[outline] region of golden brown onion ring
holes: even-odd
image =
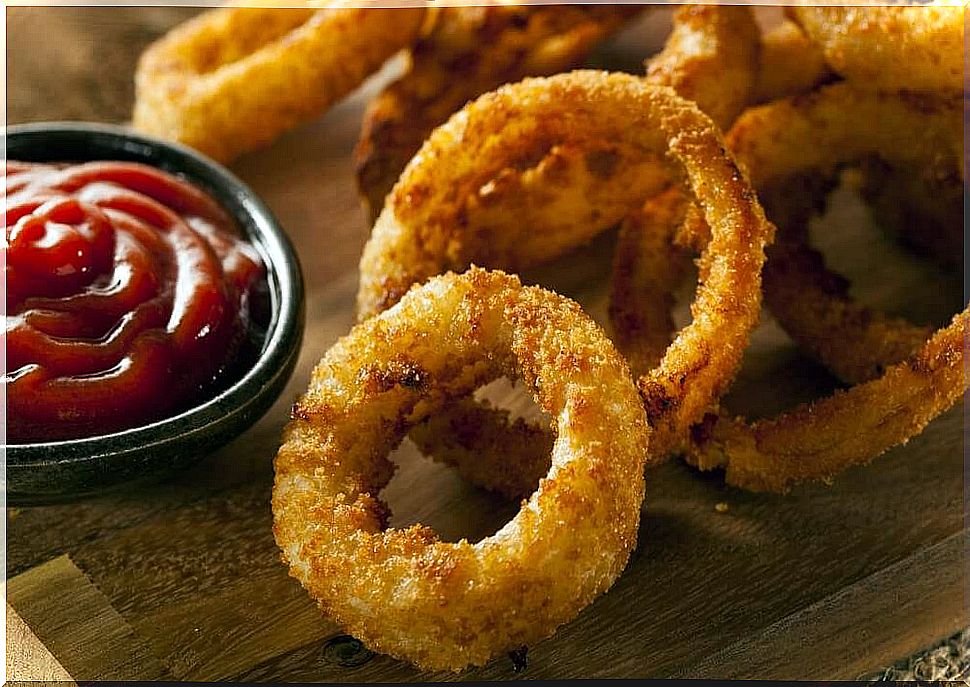
[[[869,462],[889,449],[919,434],[931,420],[950,408],[966,390],[963,368],[963,351],[968,325],[968,313],[964,311],[946,328],[939,331],[915,354],[903,362],[887,369],[882,377],[813,403],[801,406],[776,418],[747,424],[742,420],[710,415],[694,431],[688,460],[703,470],[724,468],[728,484],[755,491],[785,492],[797,483],[809,481],[828,481],[848,467]]]
[[[648,81],[672,86],[681,95],[693,100],[721,126],[727,128],[751,102],[809,90],[828,76],[822,56],[796,24],[787,21],[760,36],[749,7],[707,6],[682,7],[674,16],[674,28],[663,51],[648,63]],[[647,203],[642,213],[629,217],[621,228],[615,254],[609,311],[614,340],[637,375],[645,374],[658,363],[675,330],[671,317],[672,293],[684,272],[685,244],[699,251],[710,237],[696,208],[671,191]]]
[[[449,7],[440,9],[429,32],[411,49],[408,71],[369,104],[356,152],[358,186],[372,222],[376,218],[397,178],[432,130],[474,98],[501,85],[532,76],[548,75],[579,67],[598,43],[642,11],[642,6],[600,6],[594,5],[539,6],[507,5],[484,7]]]
[[[522,287],[514,276],[474,269],[462,275],[446,274],[407,294],[396,307],[362,324],[336,343],[315,369],[308,392],[297,403],[277,457],[273,504],[275,537],[292,572],[327,613],[368,646],[426,668],[457,670],[545,638],[614,584],[635,545],[644,488],[642,474],[648,434],[644,413],[626,365],[604,334],[573,301],[536,287]],[[429,527],[387,528],[388,508],[377,496],[395,470],[386,455],[403,439],[408,429],[451,398],[464,396],[483,383],[502,375],[525,380],[540,407],[553,416],[557,437],[552,453],[552,468],[516,516],[496,533],[475,544],[441,542]]]
[[[657,366],[672,338],[673,326],[667,306],[672,297],[667,287],[685,268],[689,253],[669,242],[676,226],[662,224],[672,213],[684,213],[688,205],[682,190],[675,186],[631,213],[621,226],[614,267],[615,276],[610,304],[614,339],[638,377]],[[674,14],[674,26],[667,48],[647,63],[647,83],[671,86],[711,108],[722,122],[728,123],[744,106],[757,80],[759,35],[749,7],[685,7]],[[470,401],[464,401],[432,417],[412,432],[411,438],[423,453],[455,467],[475,483],[512,497],[529,492],[547,467],[545,447],[552,441],[545,430]],[[675,440],[670,431],[655,436],[656,455],[664,455]],[[708,231],[705,239],[694,246],[701,253],[710,237]],[[693,205],[686,214],[701,215]],[[554,177],[548,180],[552,190],[557,185]]]
[[[751,423],[712,414],[692,434],[689,459],[703,469],[725,467],[728,483],[755,490],[784,491],[800,481],[828,479],[851,465],[865,463],[921,431],[929,421],[953,405],[967,389],[962,360],[969,311],[964,311],[907,359],[889,367],[881,377],[771,419]],[[810,96],[781,101],[745,112],[729,135],[729,146],[747,166],[758,188],[811,169],[831,174],[837,167],[876,154],[889,163],[912,166],[943,156],[962,168],[962,104],[959,99],[927,96],[909,97],[860,91],[844,83],[826,88]],[[899,131],[920,131],[920,136],[900,137]]]
[[[658,365],[673,336],[673,325],[667,307],[672,297],[667,287],[683,270],[690,255],[668,241],[675,225],[665,225],[669,232],[660,229],[668,214],[685,211],[684,192],[674,187],[628,216],[621,227],[613,272],[621,274],[614,279],[610,302],[614,339],[638,377]],[[758,30],[748,7],[686,7],[675,13],[673,30],[667,47],[647,64],[647,81],[657,85],[668,85],[712,110],[720,123],[729,123],[747,103],[758,75]],[[411,438],[424,454],[456,467],[474,483],[512,497],[529,492],[547,467],[546,447],[551,440],[545,430],[520,420],[510,421],[507,415],[466,400],[430,419],[412,432]],[[674,439],[669,431],[656,437],[657,456],[667,452]]]
[[[514,270],[546,260],[612,225],[677,180],[686,180],[686,192],[702,209],[713,231],[705,249],[706,281],[698,290],[693,323],[682,331],[659,367],[643,380],[649,416],[661,435],[682,436],[727,388],[758,315],[763,247],[773,232],[747,182],[725,151],[715,125],[694,106],[663,87],[651,86],[632,76],[584,71],[543,79],[531,79],[480,98],[436,131],[407,168],[378,221],[362,258],[358,313],[362,319],[394,303],[407,288],[447,269],[459,270],[472,261]],[[428,431],[425,436],[447,435],[454,420],[437,415],[438,431]],[[492,428],[484,428],[481,436],[492,437],[508,424],[506,416],[496,416]],[[466,460],[483,460],[481,452],[469,451]],[[455,460],[461,446],[452,445],[447,453]],[[479,450],[497,444],[490,439]]]
[[[318,115],[354,89],[392,55],[414,39],[424,17],[424,9],[385,9],[341,7],[336,2],[329,10],[228,7],[207,11],[178,27],[144,51],[135,74],[136,98],[133,115],[134,126],[144,132],[186,144],[222,162],[267,144],[289,128]]]
[[[884,90],[910,90],[959,94],[964,90],[964,7],[935,4],[907,7],[879,7],[875,6],[845,7],[801,6],[789,8],[789,15],[799,24],[814,43],[820,46],[827,62],[836,73],[860,87]]]

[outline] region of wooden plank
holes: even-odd
[[[771,625],[755,636],[744,639],[685,668],[683,672],[673,676],[691,679],[769,679],[789,680],[859,679],[893,662],[914,646],[930,646],[951,635],[954,628],[970,625],[970,616],[965,605],[953,601],[961,598],[966,587],[966,554],[970,530],[965,530],[921,551]],[[820,669],[819,654],[829,657],[838,670]],[[860,632],[858,617],[870,620]]]
[[[61,119],[123,122],[129,118],[134,89],[132,67],[143,49],[174,24],[198,13],[199,9],[182,7],[143,7],[135,9],[102,6],[81,8],[6,7],[7,50],[6,55],[8,72],[15,77],[7,81],[7,123]]]
[[[38,682],[61,682],[74,684],[70,675],[44,645],[11,606],[6,603],[6,643],[5,664],[7,684]]]
[[[68,556],[62,556],[9,580],[7,587],[8,600],[37,637],[69,674],[80,680],[149,680],[170,677],[164,667],[147,649],[145,644],[125,622],[106,598],[72,562]]]

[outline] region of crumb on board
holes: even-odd
[[[718,502],[714,508],[716,512],[721,513],[726,513],[729,509],[728,503],[722,502]]]

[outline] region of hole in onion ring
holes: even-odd
[[[443,542],[456,542],[465,539],[471,543],[476,543],[493,534],[514,517],[520,507],[519,503],[472,485],[461,477],[456,469],[425,458],[408,438],[389,457],[397,467],[393,477],[380,493],[380,498],[387,503],[391,511],[389,526],[402,529],[418,523],[432,528]]]
[[[826,212],[812,219],[809,226],[810,244],[822,253],[833,270],[844,275],[851,282],[850,293],[859,295],[866,305],[920,324],[943,326],[963,307],[962,276],[955,271],[943,270],[936,264],[907,250],[880,222],[873,209],[858,193],[852,173],[856,170],[848,170],[843,176],[840,185],[829,195]],[[926,289],[906,288],[913,283],[933,285]],[[839,231],[839,227],[854,227],[853,232]],[[859,256],[865,256],[865,263],[859,261]]]
[[[420,523],[432,527],[439,535],[442,541],[455,542],[465,539],[473,544],[497,532],[517,513],[522,498],[528,498],[532,493],[513,495],[472,485],[481,481],[462,477],[464,467],[458,468],[425,458],[409,438],[389,457],[398,467],[394,476],[381,493],[391,510],[390,526],[401,528]],[[476,401],[486,401],[492,407],[507,411],[512,422],[521,421],[536,427],[551,427],[552,418],[538,407],[525,385],[500,378],[478,389],[473,396]],[[543,443],[537,450],[544,462],[551,449]],[[452,434],[458,442],[466,437],[459,427]],[[479,427],[468,427],[467,431],[480,431]],[[397,512],[409,514],[407,518],[397,516]],[[549,470],[547,465],[536,474]],[[512,458],[522,458],[517,452]]]
[[[823,255],[829,267],[849,279],[851,295],[860,303],[915,322],[940,327],[961,307],[962,283],[957,274],[942,270],[932,262],[912,254],[881,226],[871,207],[859,194],[856,168],[843,173],[836,188],[827,195],[823,212],[812,217],[809,223],[809,243]],[[768,418],[797,406],[828,395],[846,385],[789,339],[768,311],[763,311],[761,324],[752,335],[751,346],[763,352],[759,357],[746,356],[732,388],[724,397],[724,405],[732,411],[753,419]],[[771,203],[785,202],[764,194],[769,214],[778,216],[780,208],[770,208]],[[912,289],[911,284],[930,284],[926,289]],[[866,261],[859,262],[858,256],[866,256]],[[853,227],[851,232],[844,231],[844,227]],[[763,382],[772,379],[770,386]]]

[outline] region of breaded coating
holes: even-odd
[[[749,104],[759,104],[806,92],[834,78],[826,62],[820,47],[811,41],[796,23],[786,20],[761,36],[758,75]]]
[[[680,8],[674,15],[673,28],[662,52],[647,62],[647,81],[653,84],[670,86],[681,96],[692,101],[720,127],[726,129],[750,102],[752,90],[758,78],[760,46],[760,33],[749,6],[719,6],[689,5]]]
[[[705,248],[704,280],[694,304],[694,322],[680,333],[660,365],[638,382],[660,447],[686,435],[689,426],[699,420],[730,384],[760,309],[760,275],[764,247],[774,233],[748,183],[729,155],[715,125],[693,105],[667,88],[648,85],[640,77],[592,71],[579,71],[547,78],[526,80],[481,97],[436,131],[408,167],[377,222],[361,261],[358,315],[363,319],[390,306],[412,285],[447,270],[460,270],[472,263],[513,270],[541,262],[581,243],[642,207],[642,203],[676,182],[703,211],[711,237]],[[495,431],[508,426],[507,418],[493,414]],[[494,430],[482,431],[485,449]],[[471,452],[467,460],[482,459],[478,450]],[[651,460],[663,455],[651,450]]]
[[[357,87],[390,57],[415,39],[425,14],[423,8],[385,9],[343,7],[338,2],[325,9],[290,9],[236,6],[207,11],[176,28],[144,51],[135,74],[136,98],[133,115],[134,127],[152,135],[186,144],[223,163],[241,154],[265,146],[286,130],[317,116]]]
[[[828,64],[839,75],[863,88],[883,90],[909,90],[961,94],[964,90],[964,20],[965,6],[944,6],[940,2],[910,7],[865,5],[857,7],[796,6],[788,9],[790,16],[821,49]]]
[[[608,589],[623,569],[637,540],[648,432],[643,410],[626,365],[600,328],[573,301],[537,287],[522,287],[516,277],[474,268],[462,275],[446,274],[410,291],[396,306],[356,327],[330,349],[313,373],[308,391],[296,404],[277,457],[273,504],[275,537],[292,572],[326,613],[370,647],[425,668],[458,670],[544,639]],[[465,396],[478,386],[502,375],[524,379],[542,409],[552,416],[556,437],[549,471],[515,517],[493,535],[477,543],[440,541],[431,529],[418,524],[402,530],[387,528],[388,508],[377,496],[395,471],[387,456],[411,428],[451,399]]]

